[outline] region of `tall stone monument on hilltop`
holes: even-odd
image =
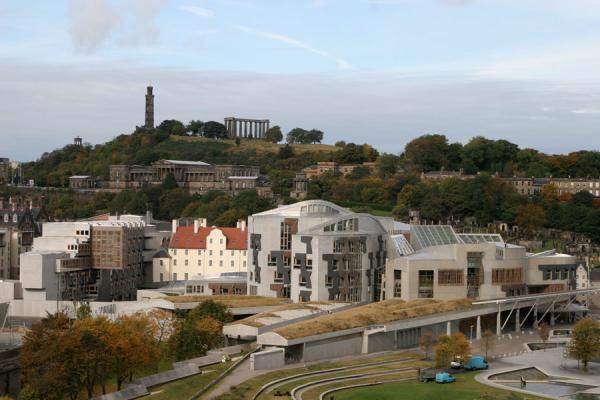
[[[153,87],[149,85],[147,88],[145,108],[145,123],[144,127],[147,129],[154,129],[154,102]]]

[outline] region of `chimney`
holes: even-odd
[[[199,227],[199,223],[200,223],[199,219],[195,219],[194,222],[194,234],[198,234]]]
[[[247,230],[246,229],[246,221],[244,220],[238,220],[236,226],[239,229],[243,231]]]
[[[200,218],[198,219],[199,227],[206,228],[207,226],[207,219],[205,218]]]
[[[173,234],[177,232],[176,231],[179,225],[179,220],[177,219],[173,219],[172,222],[172,232]]]
[[[149,225],[152,223],[152,211],[148,210],[146,212],[146,224]]]

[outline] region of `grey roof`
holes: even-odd
[[[469,244],[488,243],[504,243],[502,236],[498,234],[457,234],[459,240],[463,243]]]
[[[399,234],[397,235],[392,235],[391,238],[396,250],[399,254],[401,256],[409,255],[415,252],[413,248],[409,242],[403,234]]]
[[[452,227],[448,225],[414,225],[411,229],[411,240],[413,247],[417,250],[419,250],[426,247],[450,244],[456,244],[460,242]]]
[[[164,160],[164,161],[169,163],[181,165],[196,166],[210,166],[210,164],[204,162],[198,161],[194,161],[176,160]]]

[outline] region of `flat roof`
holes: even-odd
[[[287,303],[290,299],[282,298],[255,296],[233,295],[206,295],[202,296],[198,295],[183,295],[181,296],[169,296],[164,298],[164,300],[177,304],[186,303],[198,303],[210,300],[222,303],[231,308],[247,308],[254,307],[275,306]]]
[[[267,326],[306,317],[315,314],[319,314],[325,312],[333,312],[338,309],[350,306],[350,303],[332,302],[307,302],[305,303],[293,303],[280,306],[272,309],[267,312],[263,312],[231,323],[230,325],[245,325],[255,327],[260,327]]]

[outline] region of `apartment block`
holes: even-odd
[[[381,278],[383,274],[387,255],[387,238],[394,226],[393,219],[355,213],[329,202],[320,200],[309,200],[252,215],[248,222],[249,244],[248,265],[248,294],[255,295],[290,298],[293,302],[338,300],[357,302],[378,300],[381,295]]]

